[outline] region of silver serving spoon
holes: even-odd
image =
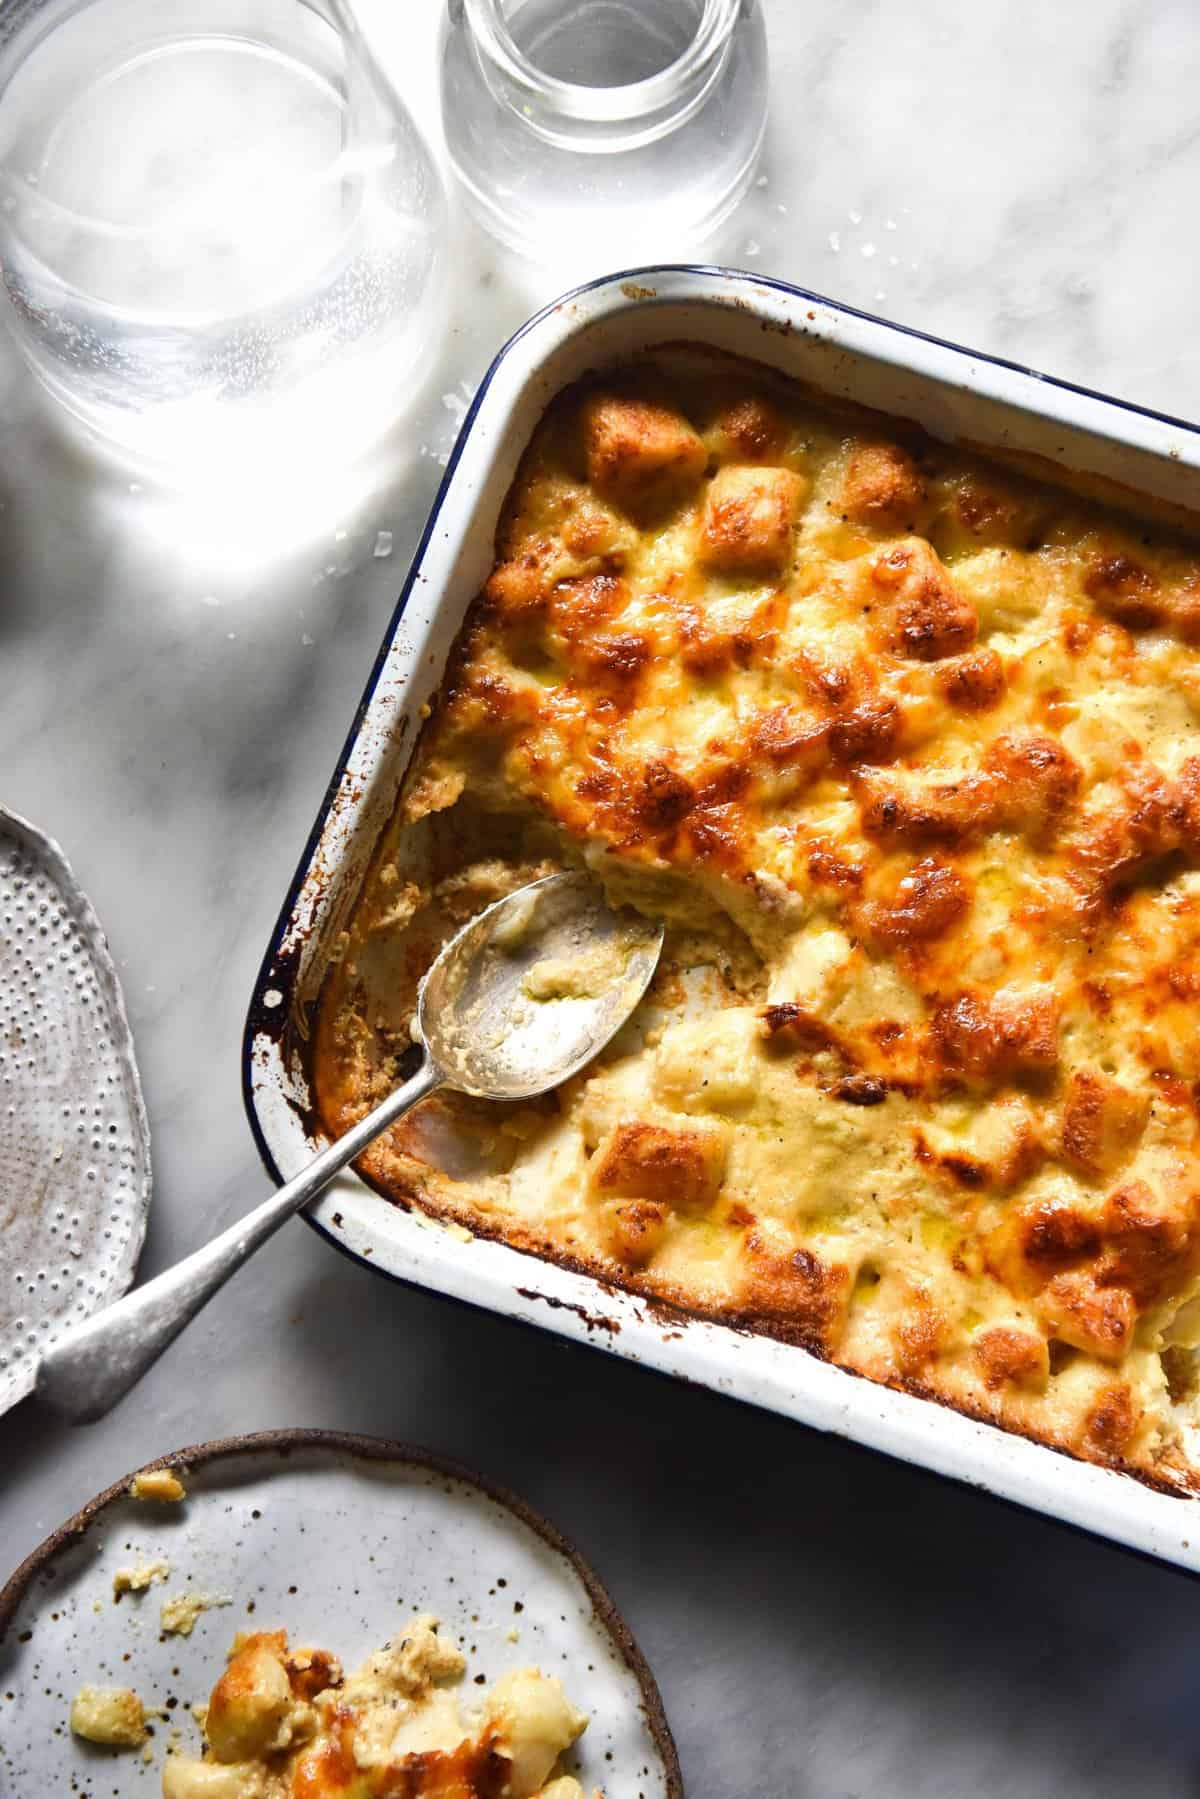
[[[47,1350],[40,1363],[37,1391],[52,1408],[76,1423],[97,1419],[118,1402],[229,1277],[291,1216],[302,1208],[375,1139],[420,1101],[442,1086],[490,1100],[529,1099],[561,1083],[589,1063],[628,1018],[654,976],[664,929],[630,910],[610,909],[598,885],[584,874],[564,874],[534,882],[490,906],[448,942],[420,984],[416,1032],[425,1054],[416,1073],[277,1192],[207,1245],[79,1326]]]

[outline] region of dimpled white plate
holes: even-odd
[[[67,1327],[120,1296],[131,1282],[144,1234],[151,1184],[149,1133],[128,1022],[115,970],[98,920],[58,846],[26,822],[0,807],[0,1413],[33,1389],[39,1354]]]
[[[578,1748],[578,1773],[587,1791],[600,1784],[608,1799],[682,1799],[678,1765],[653,1678],[600,1583],[565,1541],[521,1502],[454,1467],[398,1445],[322,1432],[285,1431],[207,1445],[164,1458],[187,1471],[188,1498],[177,1505],[132,1500],[125,1481],[101,1495],[36,1551],[0,1592],[0,1791],[17,1799],[54,1794],[86,1799],[151,1799],[160,1792],[162,1762],[170,1741],[195,1752],[200,1738],[187,1708],[208,1696],[236,1630],[286,1627],[293,1642],[327,1646],[351,1668],[420,1610],[434,1613],[467,1655],[464,1698],[508,1669],[533,1663],[558,1676],[592,1720]],[[71,1737],[66,1727],[71,1697],[81,1684],[133,1686],[146,1704],[167,1707],[166,1719],[153,1721],[152,1757],[92,1747]],[[163,1598],[190,1591],[233,1601],[200,1614],[191,1638],[160,1636],[159,1619]],[[167,1561],[169,1578],[113,1603],[112,1575],[140,1559]]]

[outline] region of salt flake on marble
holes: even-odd
[[[765,188],[768,184],[768,178],[764,173],[756,179],[755,184],[756,188]]]
[[[860,246],[860,252],[863,257],[869,259],[874,257],[877,252],[875,244],[871,242],[867,242]]]
[[[754,256],[760,253],[761,246],[756,239],[750,238],[745,243],[743,253],[748,256]]]
[[[850,222],[856,226],[862,223],[863,216],[861,212],[854,210],[849,210],[848,217]]]
[[[376,536],[373,553],[375,558],[382,559],[391,555],[393,547],[393,534],[386,530],[380,530]]]
[[[305,647],[312,647],[315,642],[314,636],[306,632],[301,635],[301,644]]]
[[[828,241],[831,249],[835,252],[840,252],[841,244],[840,234],[836,231],[832,231],[829,235]]]

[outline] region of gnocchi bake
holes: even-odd
[[[578,1780],[559,1771],[560,1758],[586,1727],[587,1718],[570,1703],[559,1681],[532,1667],[511,1671],[469,1707],[457,1692],[466,1664],[456,1644],[438,1634],[434,1618],[422,1615],[354,1672],[345,1676],[336,1657],[321,1648],[291,1648],[284,1630],[239,1635],[204,1712],[205,1751],[201,1758],[171,1753],[163,1766],[163,1799],[422,1799],[584,1799]]]
[[[1200,1158],[1200,554],[1182,535],[932,440],[900,422],[838,410],[767,369],[679,344],[576,384],[552,402],[525,453],[499,524],[494,567],[467,620],[328,974],[315,1022],[310,1075],[325,1124],[339,1134],[395,1083],[410,1047],[417,983],[445,938],[487,902],[557,868],[589,868],[613,898],[668,922],[661,970],[634,1018],[595,1065],[542,1101],[508,1108],[439,1094],[368,1151],[359,1166],[391,1198],[690,1312],[786,1340],[842,1366],[1176,1491],[1199,1486]]]

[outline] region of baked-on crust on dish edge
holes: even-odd
[[[1200,1384],[1200,1033],[1200,555],[1180,538],[866,415],[841,414],[770,371],[681,344],[571,388],[554,400],[525,455],[499,525],[495,568],[466,625],[321,995],[311,1065],[327,1128],[340,1133],[394,1083],[409,1037],[417,981],[447,935],[487,902],[553,868],[589,866],[614,896],[669,920],[661,971],[636,1016],[598,1063],[545,1100],[512,1108],[437,1095],[366,1154],[362,1169],[391,1196],[678,1306],[792,1341],[848,1368],[1179,1491],[1200,1487],[1200,1449],[1191,1435]]]

